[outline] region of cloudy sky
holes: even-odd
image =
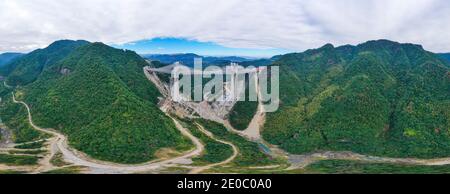
[[[192,41],[205,42],[231,48],[282,51],[302,51],[309,48],[319,47],[328,42],[336,45],[355,44],[374,39],[389,39],[401,42],[410,42],[424,45],[426,49],[436,52],[450,52],[450,1],[446,0],[229,0],[223,1],[207,0],[64,0],[0,0],[0,52],[13,51],[25,52],[45,46],[58,39],[81,39],[104,42],[113,45],[122,45],[160,37],[181,38]]]
[[[129,43],[121,44],[111,44],[111,46],[118,48],[124,49],[133,50],[141,54],[168,54],[189,53],[193,53],[205,56],[242,56],[262,58],[268,58],[276,55],[289,53],[294,51],[292,50],[276,48],[255,48],[233,47],[222,46],[222,45],[212,42],[201,42],[193,40],[182,38],[156,38],[148,40],[143,40]]]

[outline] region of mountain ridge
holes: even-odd
[[[281,107],[278,112],[269,114],[263,132],[264,139],[292,153],[307,153],[317,151],[353,151],[358,153],[399,157],[418,157],[448,156],[450,137],[443,132],[450,131],[449,101],[450,97],[450,76],[448,67],[433,53],[426,51],[419,45],[383,40],[365,42],[356,46],[333,47],[330,43],[318,49],[311,49],[301,53],[293,53],[282,56],[272,64],[280,66],[280,89]],[[441,147],[432,149],[437,142]]]
[[[24,55],[23,53],[18,53],[10,52],[6,52],[8,53],[4,53],[0,54],[0,67],[1,67],[8,64],[9,63]]]
[[[303,52],[276,56],[261,63],[280,66],[280,88],[281,106],[278,112],[267,114],[267,121],[262,132],[263,138],[270,143],[277,145],[291,153],[300,154],[321,151],[351,151],[359,153],[388,156],[430,158],[450,155],[450,138],[448,134],[450,123],[450,75],[448,65],[435,54],[425,50],[419,45],[383,40],[377,40],[355,45],[334,46],[327,44],[317,49],[310,49]],[[160,95],[155,86],[145,78],[142,68],[148,64],[143,58],[132,51],[112,48],[102,43],[64,40],[58,41],[46,48],[34,51],[0,69],[0,73],[5,73],[7,84],[18,85],[17,97],[30,105],[33,116],[39,126],[55,128],[68,135],[71,145],[97,159],[125,163],[139,163],[154,159],[158,150],[165,148],[185,150],[192,146],[176,130],[172,122],[157,107]],[[242,116],[236,114],[233,119],[241,129],[245,128],[244,120],[250,120],[254,111],[243,108],[233,112],[244,111]],[[12,110],[8,108],[1,112],[10,114]]]
[[[81,46],[90,43],[83,40],[74,41],[68,40],[59,40],[61,41],[56,41],[44,49],[38,49],[27,54],[23,56],[17,60],[2,67],[0,67],[0,75],[5,76],[7,83],[14,86],[17,85],[25,85],[30,83],[37,79],[37,78],[46,67],[55,63],[62,59],[70,53],[75,49]]]
[[[45,63],[34,80],[28,83],[21,83],[16,92],[18,100],[24,101],[30,106],[34,121],[37,125],[58,130],[67,135],[70,145],[96,159],[122,163],[143,163],[157,158],[156,153],[162,149],[173,149],[179,151],[189,149],[192,145],[176,128],[172,120],[159,110],[156,104],[160,95],[155,86],[147,80],[143,72],[143,67],[149,64],[134,52],[115,49],[102,43],[85,43],[75,48],[72,41],[59,41],[46,48],[30,53],[33,58],[36,52],[45,58],[49,57],[53,59],[53,63]],[[67,48],[68,45],[72,49],[69,53],[59,52],[57,48]],[[35,64],[27,64],[23,61],[22,66],[32,66]],[[52,56],[55,52],[58,56]]]

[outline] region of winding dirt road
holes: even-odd
[[[205,129],[204,128],[204,127],[197,123],[196,124],[199,130],[210,138],[218,142],[228,145],[232,147],[233,153],[229,158],[221,162],[195,168],[188,173],[191,174],[198,174],[204,171],[217,166],[221,166],[229,163],[233,161],[237,156],[239,152],[237,147],[233,144],[229,142],[218,139],[210,132]]]
[[[125,165],[102,161],[97,160],[90,158],[84,154],[69,147],[67,142],[67,138],[62,134],[53,129],[45,129],[38,126],[33,123],[31,112],[29,107],[25,102],[16,100],[14,93],[12,95],[14,103],[18,103],[24,105],[27,109],[29,124],[35,129],[42,132],[53,135],[54,137],[50,139],[50,154],[43,159],[40,163],[40,167],[35,172],[43,172],[55,168],[51,165],[50,160],[59,150],[63,155],[64,159],[68,162],[75,164],[73,165],[88,167],[95,173],[134,173],[155,170],[168,165],[179,164],[183,164],[189,161],[190,158],[200,155],[203,152],[204,148],[199,139],[194,136],[175,119],[171,117],[175,124],[182,134],[190,139],[194,143],[196,148],[181,156],[161,161],[147,163],[139,165]]]
[[[154,171],[164,167],[168,167],[180,164],[185,164],[191,162],[191,158],[201,155],[204,150],[204,146],[199,139],[194,136],[186,129],[174,118],[168,113],[168,109],[171,105],[169,93],[162,92],[167,98],[161,109],[165,114],[171,118],[180,132],[194,143],[195,148],[180,156],[165,160],[153,161],[144,164],[134,165],[126,165],[96,160],[89,157],[85,154],[71,148],[68,144],[66,136],[55,130],[42,128],[34,124],[29,106],[25,102],[16,100],[14,93],[12,94],[13,102],[26,106],[29,124],[36,130],[52,135],[53,137],[48,139],[48,148],[50,152],[39,162],[38,168],[34,167],[13,167],[0,165],[0,169],[8,169],[30,171],[36,173],[48,171],[56,168],[51,164],[50,160],[56,153],[61,152],[65,161],[72,163],[73,165],[87,167],[90,169],[89,173],[134,173]],[[335,159],[390,163],[403,164],[437,166],[450,164],[450,158],[424,159],[398,158],[375,157],[357,154],[350,152],[326,152],[322,153],[317,153],[306,155],[288,155],[291,166],[285,170],[303,168],[316,161],[326,159]],[[252,140],[262,140],[259,134],[265,119],[265,114],[261,114],[263,111],[260,105],[256,114],[247,130],[243,132],[238,131],[234,131]],[[227,164],[234,160],[237,156],[239,152],[236,146],[229,142],[223,141],[215,138],[213,134],[197,124],[200,130],[214,140],[231,146],[233,150],[233,155],[224,161],[200,167],[195,167],[189,172],[193,174],[200,173],[211,168]],[[167,92],[167,88],[158,80],[152,79],[146,74],[150,81],[155,82],[159,90]],[[10,87],[4,82],[5,87]]]

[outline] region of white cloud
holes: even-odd
[[[229,0],[225,1],[207,0],[75,0],[1,0],[0,5],[0,52],[9,51],[26,51],[45,46],[58,39],[83,39],[117,44],[156,37],[181,37],[203,41],[209,41],[231,47],[256,48],[281,48],[301,51],[305,49],[317,47],[329,42],[336,44],[359,43],[367,40],[385,38],[399,41],[423,44],[427,49],[438,52],[450,50],[450,2],[446,0],[281,0]]]

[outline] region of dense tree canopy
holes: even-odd
[[[42,70],[38,75],[33,69],[33,76],[23,75],[25,82],[21,81],[17,82],[12,78],[21,66],[17,66],[10,75],[8,82],[22,85],[17,92],[21,94],[16,96],[29,104],[36,124],[43,127],[54,128],[67,134],[71,145],[95,158],[117,162],[130,163],[139,163],[154,159],[154,153],[162,148],[174,148],[184,150],[189,149],[191,145],[175,127],[172,120],[166,116],[156,106],[157,98],[160,94],[154,85],[144,77],[143,68],[147,63],[134,52],[115,49],[100,43],[92,43],[77,47],[66,56],[53,56],[57,61],[41,66]],[[35,52],[51,53],[52,47]],[[50,58],[47,54],[40,55]],[[32,66],[34,62],[25,66]],[[58,45],[64,48],[68,46]],[[35,56],[34,52],[29,55]]]
[[[269,114],[262,134],[266,140],[293,153],[305,153],[323,150],[346,150],[361,153],[402,157],[438,157],[450,155],[450,75],[448,66],[434,54],[426,51],[419,45],[401,44],[385,40],[372,41],[356,46],[344,46],[336,48],[327,44],[323,48],[281,56],[274,64],[281,66],[280,83],[281,108],[278,112]]]

